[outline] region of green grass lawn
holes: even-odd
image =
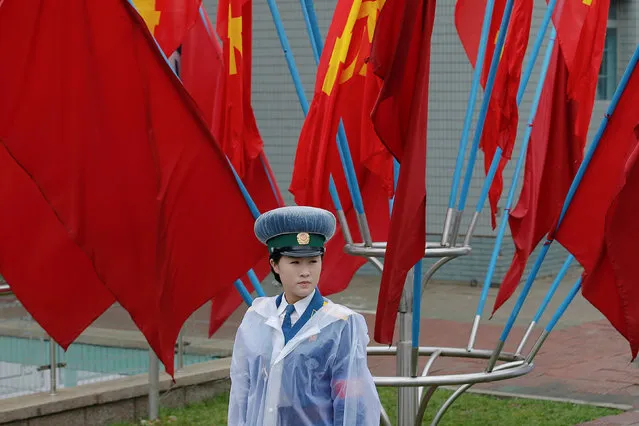
[[[617,410],[583,405],[524,399],[500,398],[474,394],[464,394],[451,407],[440,424],[445,425],[483,426],[490,425],[505,425],[528,426],[534,425],[553,426],[564,426],[573,425],[621,412]],[[210,400],[178,409],[161,409],[161,418],[156,422],[147,424],[185,426],[222,426],[226,424],[229,393],[224,393]],[[396,388],[380,388],[379,392],[381,400],[391,419],[396,419]],[[433,397],[423,423],[428,426],[436,411],[452,392],[445,390],[438,390]],[[111,426],[130,426],[132,423],[119,423]]]

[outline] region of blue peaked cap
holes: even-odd
[[[297,257],[311,257],[320,255],[324,253],[324,243],[334,236],[336,228],[336,219],[332,213],[323,209],[305,206],[290,206],[275,209],[264,213],[256,220],[254,227],[255,234],[259,241],[268,246],[270,254],[279,253],[286,256]]]

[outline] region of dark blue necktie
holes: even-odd
[[[285,307],[285,315],[282,326],[282,330],[285,340],[285,345],[293,337],[292,328],[291,314],[293,313],[295,309],[294,305],[290,304]]]

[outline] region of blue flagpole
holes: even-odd
[[[533,319],[533,323],[538,323],[555,293],[559,285],[565,276],[572,263],[574,259],[574,255],[569,255],[566,259],[559,272],[557,276],[553,282],[542,303],[538,309]]]
[[[312,35],[319,52],[323,52],[323,43],[314,7],[313,0],[300,0],[303,2],[302,6],[305,10],[305,13],[308,14],[309,18],[310,27],[312,31]]]
[[[479,45],[473,76],[470,94],[465,115],[464,124],[454,171],[448,206],[442,238],[442,244],[447,244],[450,230],[450,225],[453,218],[453,212],[457,198],[457,193],[467,144],[474,110],[484,62],[489,32],[494,6],[494,0],[488,0],[486,5]]]
[[[570,291],[545,328],[546,332],[550,333],[556,325],[559,320],[563,315],[574,298],[578,292],[581,286],[582,281],[582,277],[579,277],[575,284],[573,286]]]
[[[525,362],[529,364],[531,363],[550,333],[556,325],[559,320],[563,315],[572,301],[573,301],[578,292],[581,287],[582,281],[582,277],[580,277],[573,286],[553,316],[541,335],[537,340],[528,356],[526,358]]]
[[[237,184],[253,217],[256,219],[260,216],[260,212],[244,184],[237,173],[227,156],[227,161],[234,176]],[[251,306],[252,302],[252,297],[243,283],[240,278],[235,282],[235,286],[248,306]],[[248,272],[249,279],[253,286],[259,296],[264,297],[265,293],[252,267]],[[250,296],[247,299],[246,295]]]
[[[413,272],[413,296],[412,329],[412,345],[413,349],[419,349],[419,340],[421,320],[421,293],[422,271],[422,261],[420,260],[414,265]]]
[[[396,190],[399,176],[400,166],[399,162],[394,158],[393,159],[393,172],[394,186],[394,190]],[[389,199],[389,205],[391,214],[394,206],[395,197],[395,193],[391,199]]]
[[[532,74],[536,60],[539,55],[547,29],[549,28],[553,12],[556,6],[557,0],[550,0],[548,4],[541,24],[526,68],[521,80],[519,90],[517,96],[517,105],[519,106],[524,95],[528,83]]]
[[[544,83],[551,59],[556,33],[553,28],[546,50],[539,81],[537,85],[531,109],[525,134],[508,195],[505,208],[500,219],[499,229],[491,257],[487,273],[485,277],[479,302],[468,348],[472,348],[478,323],[483,312],[488,293],[499,255],[508,222],[509,211],[512,207],[518,180],[525,161],[526,153],[532,130],[532,124],[535,117],[543,89]]]
[[[493,89],[500,60],[500,53],[503,48],[511,17],[514,0],[508,0],[505,6],[504,12],[500,26],[496,43],[489,70],[489,72],[477,122],[477,127],[475,131],[469,155],[468,164],[466,171],[458,205],[457,210],[461,212],[465,209],[466,201],[470,186],[476,160],[477,153],[483,130]]]
[[[613,113],[626,86],[639,60],[639,44],[636,49],[615,92],[612,100],[592,142],[574,178],[564,203],[555,231],[560,227],[566,212],[579,185],[606,128],[610,117]],[[542,264],[553,240],[547,239],[541,249],[533,267],[528,276],[525,284],[517,300],[514,308],[510,315],[506,325],[503,330],[497,352],[501,351],[501,349],[510,332]],[[493,368],[496,359],[491,358],[489,369]]]
[[[552,285],[547,292],[533,319],[530,323],[515,353],[517,354],[521,354],[536,324],[538,324],[544,312],[566,274],[574,259],[573,255],[569,255],[562,266],[558,274],[553,281]]]

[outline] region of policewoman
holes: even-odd
[[[321,272],[325,244],[335,233],[336,219],[329,211],[308,207],[294,206],[280,208],[264,213],[255,222],[255,233],[258,239],[268,247],[272,271],[275,277],[282,285],[283,292],[277,296],[257,298],[246,313],[236,335],[231,366],[231,389],[228,419],[229,426],[247,425],[254,426],[341,426],[380,425],[380,401],[367,365],[366,348],[369,341],[366,324],[362,316],[341,305],[333,303],[321,295],[317,287]]]

